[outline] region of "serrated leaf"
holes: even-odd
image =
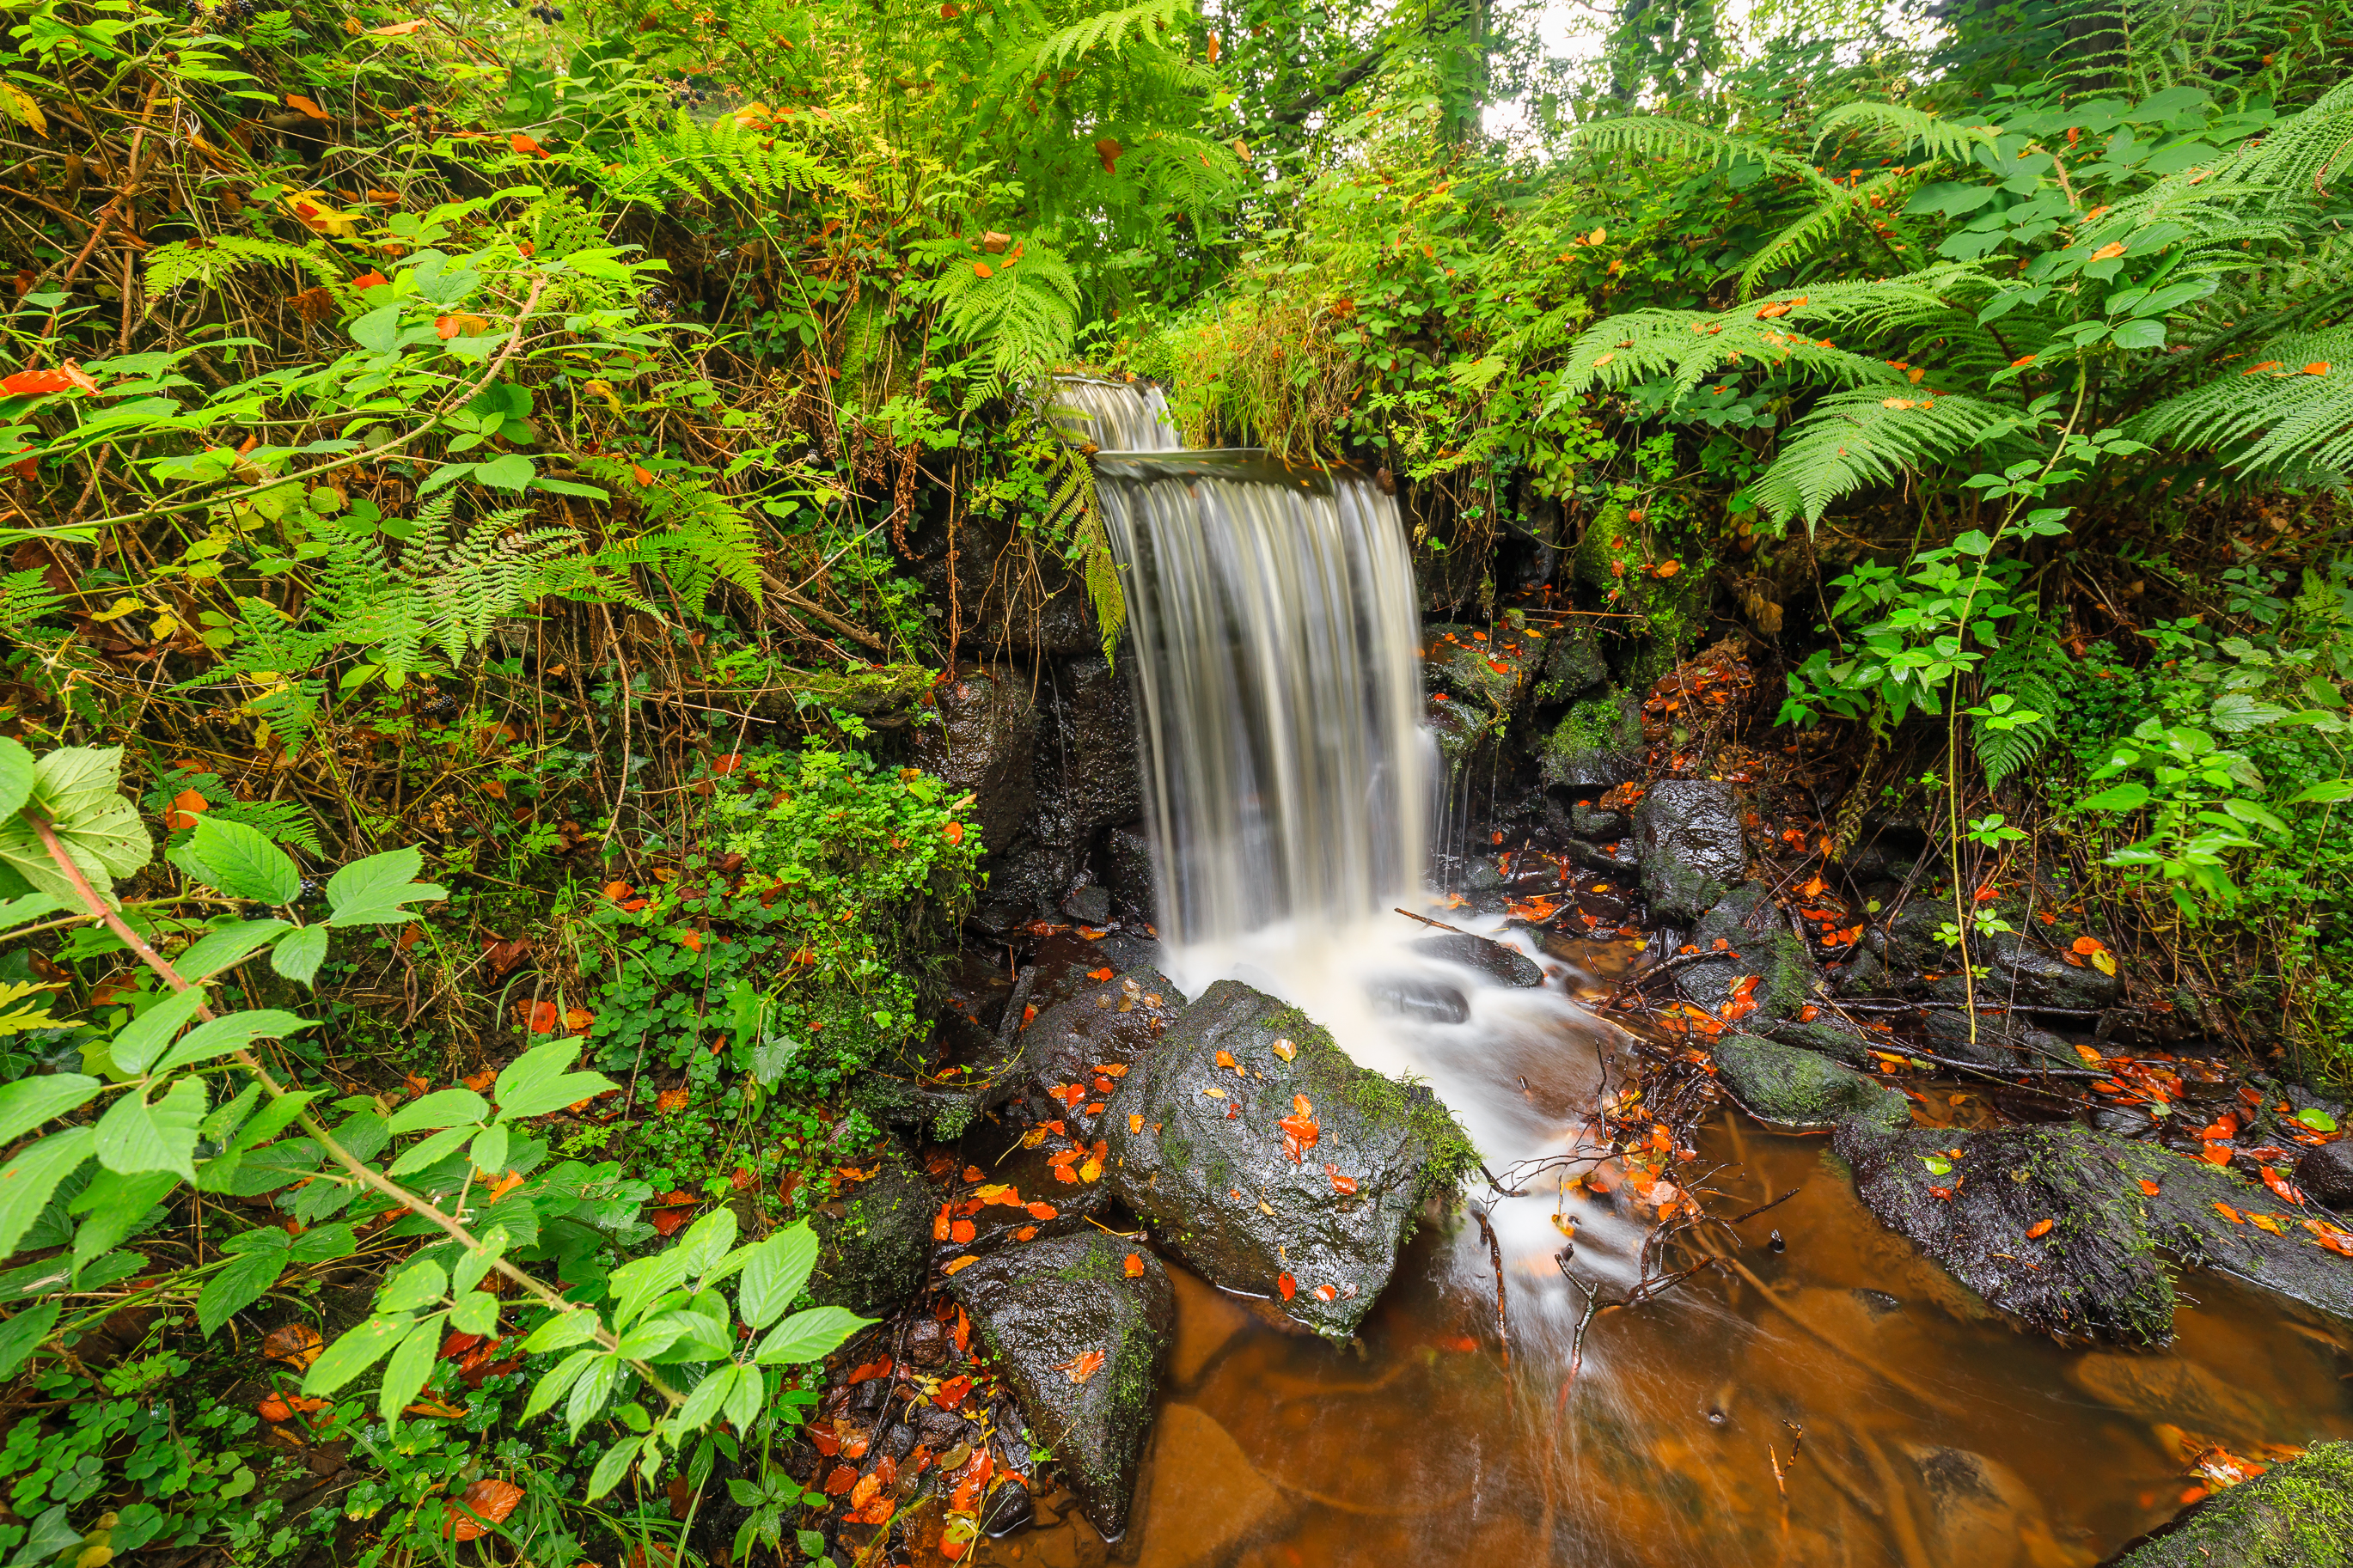
[[[79,1074],[58,1073],[20,1079],[0,1088],[0,1147],[10,1143],[37,1126],[79,1107],[94,1098],[103,1086],[100,1079]]]
[[[522,1350],[533,1353],[551,1352],[594,1339],[599,1326],[598,1315],[592,1310],[579,1309],[554,1316],[536,1328],[524,1341]]]
[[[754,1247],[744,1267],[738,1295],[738,1311],[743,1321],[755,1331],[765,1330],[787,1310],[805,1286],[819,1252],[818,1238],[805,1220],[781,1231]]]
[[[258,1009],[225,1015],[201,1024],[171,1048],[154,1070],[158,1074],[246,1049],[256,1039],[283,1037],[312,1026],[316,1022],[277,1009]]]
[[[70,1128],[35,1143],[0,1169],[0,1258],[13,1255],[62,1180],[90,1160],[95,1150],[95,1131],[88,1125]]]
[[[695,1222],[677,1245],[684,1275],[700,1277],[713,1267],[733,1244],[739,1225],[732,1208],[722,1205]]]
[[[592,1472],[586,1495],[587,1500],[592,1502],[613,1490],[625,1477],[645,1439],[635,1436],[622,1438],[603,1455]]]
[[[480,1248],[468,1250],[451,1268],[451,1288],[455,1292],[471,1291],[491,1269],[495,1260],[502,1257],[512,1239],[504,1225],[493,1225],[479,1236]]]
[[[450,1315],[451,1327],[460,1331],[487,1337],[495,1331],[500,1307],[499,1299],[486,1291],[467,1290],[459,1295]]]
[[[491,1105],[476,1091],[458,1086],[431,1093],[397,1110],[387,1120],[388,1130],[396,1135],[414,1131],[478,1123],[488,1118]]]
[[[510,1141],[510,1127],[503,1121],[487,1128],[474,1138],[469,1156],[476,1169],[493,1178],[501,1174],[506,1168]]]
[[[51,1300],[28,1307],[9,1317],[0,1327],[0,1380],[13,1380],[33,1352],[53,1330],[61,1310],[61,1303]]]
[[[2113,786],[2078,803],[2078,809],[2103,811],[2126,811],[2137,810],[2145,805],[2150,798],[2150,792],[2145,785],[2136,783],[2126,783]]]
[[[261,1299],[280,1277],[290,1262],[283,1247],[253,1248],[232,1257],[206,1283],[197,1298],[196,1313],[201,1333],[208,1338],[234,1314]]]
[[[406,1316],[375,1316],[355,1326],[329,1345],[307,1373],[301,1391],[313,1396],[330,1395],[392,1351],[412,1329],[415,1321]]]
[[[375,1305],[379,1312],[408,1312],[440,1300],[447,1290],[448,1276],[441,1266],[429,1258],[417,1258],[396,1273],[382,1288]]]
[[[142,1093],[126,1094],[118,1100],[95,1124],[95,1151],[102,1165],[120,1173],[132,1174],[151,1171],[168,1171],[194,1183],[193,1153],[207,1108],[206,1089],[200,1078],[187,1078],[175,1082],[161,1100],[150,1103]]]
[[[576,1351],[543,1376],[533,1387],[522,1417],[526,1422],[547,1411],[568,1392],[572,1385],[604,1352],[598,1348],[592,1347]]]
[[[405,903],[439,900],[447,896],[446,889],[437,885],[418,883],[413,880],[421,865],[421,854],[412,847],[370,857],[343,868],[329,879],[325,891],[332,912],[330,923],[337,926],[389,923],[415,919],[415,911],[400,907]]]
[[[192,986],[153,1003],[119,1030],[109,1044],[109,1055],[118,1071],[139,1076],[164,1052],[173,1037],[194,1018],[206,1002],[206,993],[202,986]]]
[[[438,1353],[444,1314],[436,1313],[421,1321],[402,1341],[387,1361],[379,1393],[379,1414],[389,1426],[396,1426],[402,1413],[416,1398],[430,1374]]]
[[[315,925],[297,929],[277,943],[271,953],[271,967],[281,976],[306,985],[311,984],[328,951],[329,933],[326,927]]]
[[[716,1368],[690,1392],[675,1418],[677,1425],[688,1433],[699,1431],[719,1414],[725,1397],[732,1390],[742,1369],[729,1364]]]
[[[734,1388],[724,1400],[723,1413],[738,1433],[749,1432],[765,1403],[766,1394],[766,1376],[758,1367],[737,1367]]]
[[[796,1313],[784,1320],[761,1343],[755,1359],[763,1365],[791,1365],[816,1362],[830,1352],[859,1330],[874,1321],[839,1307],[824,1306]]]
[[[291,904],[301,894],[301,877],[297,864],[257,827],[208,814],[199,816],[184,853],[201,868],[206,883],[231,896],[278,907]]]
[[[608,1398],[623,1363],[610,1352],[600,1352],[571,1387],[566,1408],[570,1437],[576,1441],[581,1429],[600,1412]]]
[[[36,779],[35,763],[32,753],[16,741],[0,738],[0,820],[12,816],[27,803]]]
[[[0,821],[0,862],[34,889],[71,901],[69,907],[79,907],[79,894],[20,812],[35,811],[50,823],[69,859],[111,906],[114,880],[134,874],[151,859],[153,846],[133,803],[118,793],[121,748],[68,747],[52,751],[35,761],[33,783],[18,813]]]
[[[280,932],[294,930],[290,921],[273,919],[237,921],[210,932],[174,958],[174,967],[185,978],[199,982],[245,961],[272,941]]]

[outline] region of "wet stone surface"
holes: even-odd
[[[893,1142],[863,1167],[874,1174],[847,1184],[839,1195],[819,1207],[810,1218],[821,1247],[808,1290],[819,1304],[843,1306],[864,1316],[878,1316],[922,1287],[928,1258],[933,1193],[904,1152]]]
[[[1908,1103],[1900,1092],[1811,1051],[1741,1032],[1728,1032],[1713,1041],[1710,1047],[1723,1082],[1744,1108],[1759,1120],[1787,1131],[1827,1131],[1853,1118],[1889,1130],[1909,1125]]]
[[[1151,1403],[1174,1331],[1174,1300],[1166,1272],[1150,1251],[1092,1227],[1083,1233],[1009,1247],[960,1269],[947,1283],[1018,1403],[1038,1446],[1050,1450],[1091,1521],[1104,1537],[1115,1539],[1125,1531],[1139,1462],[1152,1420]]]
[[[2200,1502],[2149,1542],[2113,1560],[2118,1568],[2201,1568],[2226,1563],[2235,1568],[2338,1568],[2353,1559],[2353,1443],[2316,1444],[2302,1457]]]
[[[1187,1010],[1112,1104],[1111,1179],[1115,1192],[1198,1272],[1222,1288],[1275,1299],[1291,1318],[1333,1338],[1348,1337],[1387,1284],[1424,1199],[1453,1183],[1476,1159],[1467,1141],[1429,1089],[1396,1083],[1351,1062],[1325,1031],[1287,1005],[1235,981],[1221,981]]]
[[[1695,921],[1743,879],[1747,859],[1737,789],[1728,782],[1671,780],[1653,784],[1634,810],[1635,847],[1641,858],[1641,884],[1655,917],[1680,924]]]
[[[1019,1028],[1022,1052],[1008,1116],[1017,1125],[1032,1128],[1060,1121],[1069,1137],[1092,1142],[1107,1124],[1108,1104],[1133,1065],[1152,1050],[1166,1029],[1178,1018],[1186,999],[1168,978],[1148,965],[1114,975],[1105,964],[1083,973],[1077,989]]]
[[[1410,951],[1427,957],[1472,969],[1499,984],[1525,989],[1543,984],[1543,971],[1525,954],[1500,942],[1476,935],[1449,932],[1419,939],[1409,944]]]

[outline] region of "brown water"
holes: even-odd
[[[1129,1541],[1108,1550],[1076,1516],[984,1546],[976,1562],[1046,1568],[1134,1559],[1151,1568],[1411,1568],[1529,1564],[1964,1568],[2089,1568],[2198,1495],[2194,1456],[2216,1444],[2242,1458],[2353,1433],[2353,1332],[2210,1274],[2183,1279],[2175,1345],[2159,1353],[2059,1345],[1990,1313],[1862,1208],[1822,1140],[1775,1135],[1733,1112],[1707,1121],[1689,1174],[1714,1213],[1730,1216],[1796,1193],[1739,1227],[1738,1267],[1700,1273],[1654,1301],[1594,1316],[1577,1355],[1581,1301],[1514,1205],[1550,1216],[1551,1193],[1501,1203],[1511,1347],[1501,1352],[1489,1244],[1467,1210],[1422,1233],[1353,1349],[1277,1328],[1264,1308],[1221,1294],[1178,1270],[1178,1342]],[[1530,1073],[1535,1043],[1523,1031],[1486,1057],[1496,1086],[1555,1116],[1596,1082],[1591,1031],[1559,1030],[1557,1073]],[[1579,1259],[1611,1247],[1611,1219],[1588,1203],[1577,1213]],[[1467,1099],[1459,1064],[1443,1094]]]

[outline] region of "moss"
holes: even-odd
[[[1600,696],[1573,704],[1540,745],[1540,774],[1547,784],[1590,784],[1603,782],[1594,770],[1615,771],[1622,766],[1620,760],[1639,755],[1643,743],[1639,709],[1625,694],[1613,689]]]
[[[2118,1568],[2172,1568],[2227,1563],[2244,1568],[2343,1568],[2353,1562],[2353,1442],[2316,1443],[2303,1456],[2198,1504],[2165,1534],[2121,1558]]]
[[[1324,1029],[1293,1006],[1274,1013],[1268,1024],[1299,1047],[1298,1066],[1316,1096],[1347,1104],[1366,1121],[1384,1126],[1405,1126],[1427,1153],[1417,1200],[1451,1187],[1479,1164],[1477,1151],[1446,1107],[1426,1087],[1388,1078],[1356,1065]]]
[[[1176,1170],[1182,1171],[1189,1165],[1192,1155],[1192,1145],[1190,1140],[1170,1132],[1161,1137],[1161,1148],[1167,1163]]]

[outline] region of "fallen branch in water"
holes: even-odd
[[[1510,1356],[1504,1271],[1499,1241],[1485,1211],[1473,1207],[1472,1211],[1478,1223],[1488,1247],[1495,1274],[1496,1307],[1503,1364],[1508,1369]]]
[[[1399,907],[1392,910],[1421,923],[1454,934],[1471,936],[1476,935],[1446,923]]]

